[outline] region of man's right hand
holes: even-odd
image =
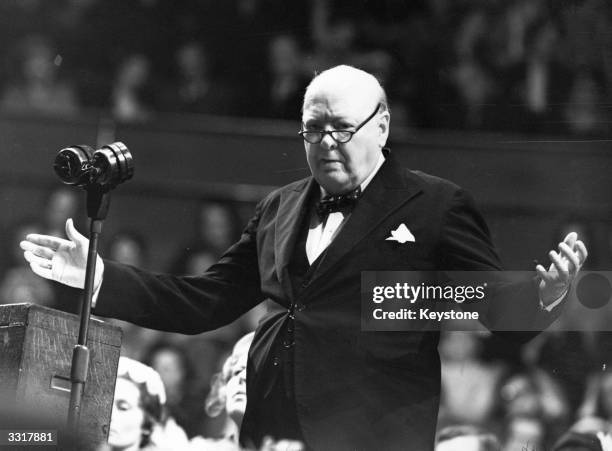
[[[45,278],[76,288],[84,288],[87,257],[88,252],[89,240],[75,229],[72,219],[67,219],[66,224],[66,233],[69,240],[46,235],[32,234],[27,235],[25,240],[20,243],[20,247],[24,250],[24,258],[28,262],[33,272]],[[97,255],[96,272],[94,279],[94,291],[97,291],[101,283],[104,266],[101,258]]]

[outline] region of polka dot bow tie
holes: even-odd
[[[362,194],[361,187],[357,187],[356,189],[348,193],[339,195],[328,195],[326,196],[316,204],[316,211],[321,221],[331,213],[334,212],[352,209]]]

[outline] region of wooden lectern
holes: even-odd
[[[0,305],[0,408],[4,410],[12,406],[19,415],[32,415],[38,422],[59,430],[65,429],[66,425],[70,395],[70,371],[73,348],[77,342],[79,330],[79,316],[32,304]],[[117,369],[121,346],[121,329],[92,318],[88,332],[88,347],[90,351],[90,361],[87,381],[85,385],[79,424],[79,435],[83,441],[94,448],[107,440],[111,415]],[[33,427],[25,423],[21,429]]]

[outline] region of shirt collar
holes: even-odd
[[[384,162],[385,162],[385,158],[383,152],[380,152],[378,160],[375,166],[371,172],[365,180],[360,184],[361,190],[363,192],[369,184],[380,169]],[[321,197],[322,198],[328,194],[323,187],[320,187]]]

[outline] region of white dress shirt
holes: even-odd
[[[317,214],[313,212],[310,219],[309,230],[306,243],[306,254],[309,262],[311,265],[329,245],[333,240],[350,214],[351,213],[336,212],[331,212],[327,217],[325,221],[321,221]],[[378,161],[370,174],[360,185],[362,193],[382,166],[385,160],[384,156],[381,151]],[[321,199],[327,194],[321,186]]]

